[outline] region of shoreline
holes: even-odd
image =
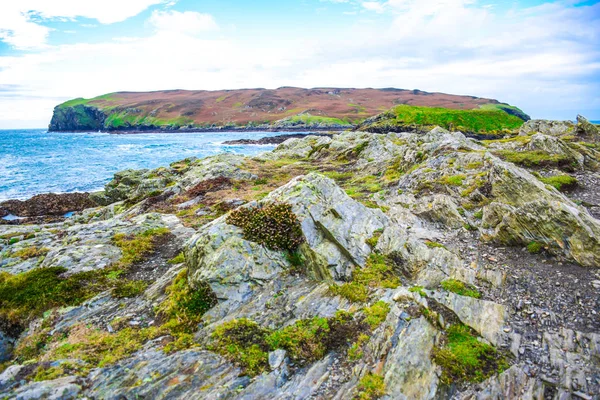
[[[48,129],[46,133],[104,133],[117,135],[138,134],[155,134],[162,133],[166,134],[173,133],[255,133],[267,132],[269,133],[284,132],[302,132],[307,134],[321,132],[341,132],[353,130],[355,127],[342,127],[313,128],[299,127],[297,128],[241,128],[237,129],[233,128],[217,128],[171,129],[161,129],[139,130],[132,129],[124,130],[100,130],[96,131],[84,130],[52,130]]]

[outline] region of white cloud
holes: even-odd
[[[73,0],[5,0],[0,3],[0,39],[12,46],[19,49],[29,49],[43,47],[46,42],[50,29],[39,23],[39,19],[57,18],[62,20],[80,17],[94,19],[103,24],[109,24],[123,21],[138,14],[153,5],[163,3],[165,0],[111,0],[95,1]]]
[[[166,31],[177,32],[194,35],[204,32],[218,29],[218,26],[212,15],[188,11],[184,12],[170,11],[154,11],[149,21],[158,31]]]
[[[153,14],[149,22],[157,29],[148,37],[123,37],[103,43],[49,46],[35,53],[9,57],[0,55],[0,127],[16,124],[15,118],[49,122],[54,104],[72,97],[90,97],[114,91],[138,91],[168,89],[224,89],[287,86],[394,87],[491,97],[520,106],[535,117],[574,118],[578,111],[585,114],[600,110],[600,52],[597,43],[600,32],[600,5],[589,7],[572,7],[562,2],[538,7],[501,13],[465,0],[390,0],[386,5],[385,21],[368,24],[358,19],[348,29],[325,34],[314,27],[307,27],[304,35],[282,36],[256,37],[260,30],[228,30],[224,24],[218,36],[197,35],[209,28],[216,29],[215,19],[204,14],[167,12]],[[2,84],[16,86],[10,97],[2,97]]]
[[[385,10],[385,6],[384,4],[377,1],[363,1],[361,4],[365,9],[369,11],[373,11],[377,13],[383,13]]]

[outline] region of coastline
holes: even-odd
[[[301,132],[309,134],[319,132],[338,132],[350,131],[356,128],[355,126],[351,127],[316,127],[272,128],[262,128],[258,127],[248,128],[190,128],[168,129],[146,129],[100,130],[96,131],[86,130],[54,130],[48,129],[47,133],[86,133],[90,132],[105,133],[117,135],[139,134],[176,133],[238,133],[242,132],[253,133],[267,132],[271,133],[276,132]]]

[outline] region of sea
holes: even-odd
[[[46,193],[89,192],[100,190],[111,180],[115,172],[127,169],[153,169],[189,157],[205,157],[221,153],[231,153],[247,155],[254,155],[275,148],[268,145],[223,145],[224,141],[240,139],[255,139],[284,134],[280,132],[248,132],[112,134],[95,132],[83,133],[57,133],[41,130],[0,130],[0,201],[11,199],[27,199],[37,194]]]

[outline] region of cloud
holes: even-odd
[[[8,118],[49,122],[53,106],[69,98],[94,96],[115,91],[139,91],[169,89],[225,89],[287,86],[394,87],[491,97],[520,106],[534,117],[573,118],[579,112],[596,119],[600,118],[600,50],[597,45],[600,34],[600,4],[584,7],[574,7],[562,1],[535,7],[498,11],[467,0],[391,0],[386,3],[384,15],[372,14],[373,23],[366,23],[358,17],[344,29],[332,31],[307,26],[288,35],[284,31],[242,27],[230,31],[225,20],[218,35],[202,35],[208,30],[218,28],[214,18],[206,14],[191,12],[154,12],[147,23],[154,28],[148,37],[136,37],[137,32],[127,32],[132,36],[96,43],[81,43],[47,47],[32,53],[0,57],[0,88],[15,88],[9,98],[0,96],[0,125],[6,126]],[[176,58],[160,56],[166,52]]]
[[[218,26],[212,15],[188,11],[184,12],[170,11],[154,11],[151,16],[149,23],[155,27],[159,31],[165,31],[176,32],[195,35],[208,31],[217,30]]]
[[[361,4],[363,8],[364,8],[369,11],[373,11],[378,13],[382,13],[385,11],[385,7],[384,3],[381,3],[377,1],[363,1]]]
[[[4,1],[0,3],[0,40],[18,49],[31,49],[43,47],[50,32],[49,28],[42,25],[41,21],[45,19],[54,19],[67,20],[82,17],[96,20],[102,24],[109,24],[123,21],[138,14],[153,5],[163,3],[165,0],[113,0],[93,1],[71,0],[20,0],[16,1]]]

